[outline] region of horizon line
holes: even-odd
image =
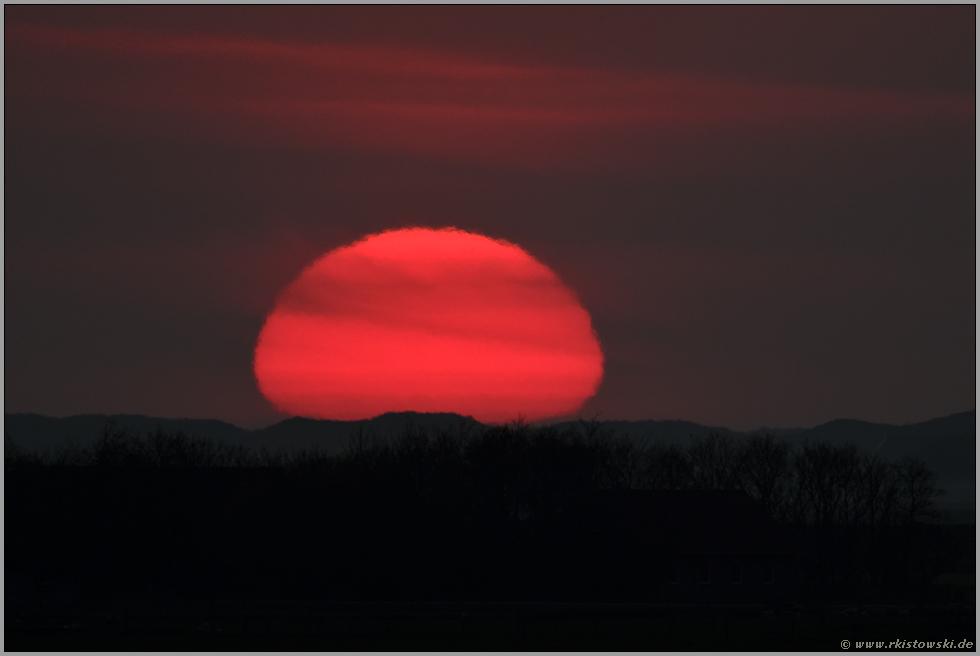
[[[580,416],[576,418],[552,418],[530,422],[523,421],[520,417],[508,422],[481,422],[470,416],[451,412],[420,412],[411,410],[386,412],[370,418],[351,420],[325,419],[297,416],[287,417],[258,428],[246,428],[230,421],[214,418],[172,417],[157,416],[138,413],[82,413],[63,416],[49,415],[37,412],[4,412],[5,419],[8,415],[33,415],[49,419],[62,420],[89,417],[139,417],[154,420],[176,421],[215,422],[222,423],[247,432],[259,432],[289,421],[299,420],[353,424],[373,421],[391,415],[451,415],[484,426],[509,426],[522,423],[534,427],[544,427],[570,423],[582,423],[596,421],[602,424],[614,422],[635,423],[649,422],[666,423],[688,423],[710,429],[721,429],[738,434],[750,434],[768,431],[801,431],[810,430],[836,422],[856,422],[874,425],[896,427],[907,427],[976,412],[976,407],[969,409],[919,421],[899,424],[879,422],[844,417],[832,419],[809,427],[798,426],[787,428],[764,426],[749,430],[737,430],[722,426],[713,426],[686,419],[590,419]]]

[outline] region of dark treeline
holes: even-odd
[[[760,503],[775,521],[825,526],[896,525],[939,519],[933,500],[945,492],[936,486],[936,476],[922,462],[910,457],[893,463],[859,451],[853,446],[834,446],[824,443],[806,443],[797,448],[764,434],[741,439],[713,434],[705,438],[691,437],[688,446],[656,444],[647,446],[633,440],[613,438],[598,422],[582,422],[582,432],[513,424],[472,433],[444,432],[432,435],[409,424],[402,435],[389,440],[361,433],[353,435],[345,455],[331,457],[314,449],[292,453],[259,451],[184,434],[157,431],[144,437],[109,424],[98,442],[88,447],[68,447],[52,453],[30,453],[8,443],[5,454],[6,469],[33,465],[171,467],[280,467],[294,472],[309,469],[358,469],[362,475],[384,471],[411,486],[411,493],[445,492],[450,481],[489,484],[501,477],[510,483],[499,491],[513,496],[513,505],[537,512],[542,499],[595,489],[714,490],[743,490]]]
[[[429,433],[410,425],[393,440],[354,434],[345,454],[255,452],[182,434],[155,433],[143,437],[109,426],[95,445],[39,455],[6,448],[6,569],[8,580],[27,587],[49,579],[85,595],[241,596],[388,599],[570,599],[643,600],[643,592],[627,573],[643,564],[626,559],[613,570],[593,560],[600,550],[589,510],[598,495],[625,490],[741,490],[757,501],[774,521],[795,531],[800,547],[800,593],[809,601],[910,602],[929,594],[929,578],[953,567],[956,556],[948,534],[929,524],[935,518],[936,477],[915,459],[887,462],[851,448],[809,443],[796,448],[769,436],[692,438],[686,448],[615,438],[598,422],[583,422],[580,431],[512,424],[475,431]]]

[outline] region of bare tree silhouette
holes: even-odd
[[[937,515],[934,505],[934,498],[946,494],[945,490],[938,489],[936,485],[936,475],[925,466],[922,462],[910,457],[906,457],[897,462],[894,467],[897,494],[896,505],[906,523],[935,519]]]
[[[742,488],[744,452],[733,438],[712,433],[705,438],[692,436],[688,452],[691,465],[692,484],[695,489],[718,490],[733,490]]]
[[[744,488],[751,496],[759,501],[771,517],[785,519],[788,501],[786,497],[790,488],[790,445],[784,442],[778,442],[770,435],[748,437],[745,443],[742,460]]]

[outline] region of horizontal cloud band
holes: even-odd
[[[839,121],[972,120],[975,98],[950,94],[916,94],[796,85],[750,84],[679,74],[645,74],[609,69],[503,65],[445,52],[338,44],[303,45],[254,39],[207,36],[176,36],[120,30],[75,30],[24,25],[5,26],[8,111],[85,111],[101,117],[109,130],[128,124],[136,129],[194,131],[237,141],[402,152],[519,166],[591,168],[621,161],[637,150],[654,148],[663,141],[706,130],[791,128],[802,130],[814,122]],[[73,110],[62,109],[68,99]]]

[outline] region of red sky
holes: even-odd
[[[583,411],[612,419],[679,418],[740,428],[811,425],[841,416],[902,424],[974,407],[975,389],[975,7],[827,7],[5,7],[6,412],[122,412],[219,418],[252,427],[280,416],[256,391],[250,352],[279,291],[318,255],[370,233],[410,225],[455,226],[515,242],[555,270],[591,312],[607,357],[605,382]]]

